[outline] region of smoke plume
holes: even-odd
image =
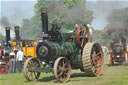
[[[128,7],[126,8],[118,9],[114,9],[109,15],[107,18],[107,19],[109,23],[106,28],[109,30],[117,31],[122,32],[126,32],[128,35],[128,23],[127,25],[128,19]]]
[[[128,1],[120,0],[98,0],[92,1],[94,0],[88,0],[87,3],[87,8],[94,11],[94,19],[92,23],[92,25],[98,29],[104,29],[104,27],[108,24],[107,17],[113,9],[117,9],[126,7],[127,6],[128,6],[127,2],[128,4]]]
[[[80,20],[86,17],[88,17],[89,13],[88,15],[89,11],[86,9],[85,8],[85,3],[81,4],[79,4],[76,6],[72,8],[69,8],[65,6],[64,5],[63,3],[55,1],[51,2],[49,2],[46,6],[48,10],[49,16],[52,15],[56,15],[62,17],[63,17],[65,23],[66,21],[67,24],[82,23],[84,24],[89,22],[86,21],[82,21]]]

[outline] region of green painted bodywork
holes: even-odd
[[[50,42],[53,46],[54,44],[54,46],[56,50],[56,54],[55,59],[57,59],[59,57],[66,57],[70,62],[74,61],[73,62],[75,61],[75,64],[72,65],[76,65],[77,64],[80,68],[81,64],[81,50],[78,46],[76,39],[76,33],[72,32],[73,33],[63,33],[62,36],[62,40],[63,38],[62,42]],[[35,71],[37,70],[39,72],[44,72],[49,73],[47,72],[52,72],[52,68],[51,64],[49,64],[47,63],[45,67],[44,69],[44,67],[39,69],[40,68],[36,68]],[[71,41],[68,40],[72,39],[71,40]]]
[[[78,46],[76,39],[76,33],[72,32],[73,33],[63,33],[62,35],[62,39],[63,39],[61,44],[55,43],[57,44],[54,44],[57,50],[56,57],[63,57],[61,56],[65,57],[70,60],[70,58],[72,55],[73,57],[75,53],[75,60],[77,63],[78,64],[82,63],[81,62],[81,50]],[[71,39],[72,39],[72,41],[68,41]]]

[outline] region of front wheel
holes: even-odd
[[[64,57],[60,57],[55,61],[54,66],[54,74],[56,78],[59,82],[63,83],[69,80],[71,73],[71,66],[68,60]]]
[[[39,61],[35,58],[29,58],[25,61],[24,68],[24,75],[27,80],[31,81],[35,81],[39,78],[40,74],[40,72],[35,72],[34,70],[39,67],[40,67],[40,65]]]

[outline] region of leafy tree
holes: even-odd
[[[32,23],[30,19],[23,19],[22,26],[20,30],[20,35],[23,35],[21,37],[24,39],[30,39],[28,38],[33,37],[31,36],[32,34],[32,30],[31,32],[32,28]]]
[[[9,21],[7,17],[1,17],[0,21],[1,31],[3,27],[8,26],[10,25]],[[4,37],[1,33],[0,35],[0,41],[5,39],[4,38]]]
[[[1,33],[0,35],[0,41],[5,39],[4,38],[4,37]]]
[[[94,42],[98,42],[99,43],[103,46],[105,46],[109,47],[109,44],[111,40],[110,37],[112,36],[110,36],[103,30],[94,30],[93,35],[92,37]]]
[[[0,20],[0,25],[3,26],[9,26],[10,25],[7,17],[2,17]]]
[[[85,4],[85,1],[87,0],[63,0],[61,1],[65,4],[64,5],[70,8],[76,6],[78,4]]]

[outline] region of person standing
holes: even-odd
[[[15,71],[15,63],[16,59],[15,61],[16,56],[13,49],[11,49],[11,52],[9,54],[9,62],[10,64],[9,69],[10,73],[14,73]]]
[[[19,49],[17,53],[16,60],[18,64],[18,71],[21,72],[22,72],[22,64],[24,56],[24,54],[22,50],[23,49]]]

